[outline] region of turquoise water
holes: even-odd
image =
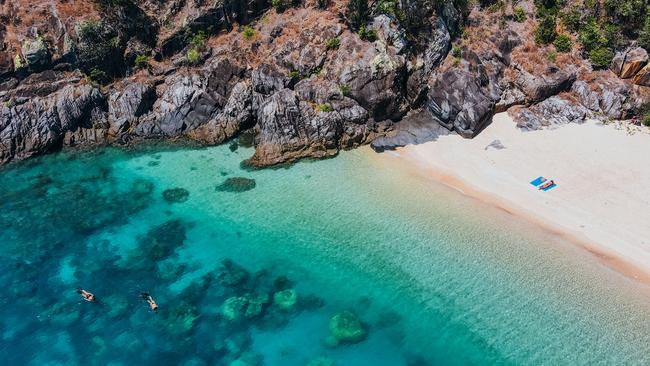
[[[72,364],[128,365],[138,363],[180,365],[333,365],[598,364],[650,364],[649,289],[611,270],[580,249],[512,217],[417,176],[389,156],[374,156],[367,148],[344,153],[335,159],[300,163],[289,168],[250,171],[240,168],[240,162],[252,154],[252,149],[234,145],[206,149],[153,147],[132,151],[108,149],[84,153],[58,154],[8,167],[0,171],[0,354],[5,364],[57,365]],[[365,337],[335,345],[329,327],[330,317],[347,309],[360,320]],[[161,308],[155,314],[139,296],[144,290],[153,294]],[[84,302],[74,291],[79,285],[95,293],[98,302]],[[283,305],[273,297],[278,292],[297,294],[296,302]],[[233,299],[250,305],[227,312]]]

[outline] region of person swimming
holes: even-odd
[[[550,180],[539,186],[538,190],[542,190],[551,186],[554,184],[554,180]]]
[[[151,295],[146,292],[143,292],[141,295],[144,300],[148,303],[152,311],[157,312],[158,308],[158,306],[157,304]]]
[[[77,288],[77,293],[81,295],[83,298],[85,300],[90,302],[95,301],[95,295],[83,289],[79,288]]]

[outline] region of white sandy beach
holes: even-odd
[[[524,216],[559,234],[566,236],[598,256],[610,266],[646,282],[650,280],[650,134],[644,129],[633,134],[621,129],[591,121],[582,125],[571,124],[554,129],[526,132],[519,130],[506,112],[495,115],[493,123],[474,139],[468,140],[456,135],[442,136],[436,141],[398,149],[398,155],[412,161],[431,177],[457,189],[464,193],[502,208],[516,215]],[[558,186],[548,191],[540,191],[529,182],[539,176],[554,179]],[[498,139],[504,148],[485,147]]]

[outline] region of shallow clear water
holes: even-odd
[[[88,153],[57,154],[0,170],[0,355],[6,364],[104,364],[271,365],[327,365],[330,361],[338,365],[566,364],[648,364],[650,360],[650,321],[648,288],[602,266],[597,259],[554,236],[415,175],[388,156],[378,157],[365,149],[344,153],[335,159],[301,163],[288,168],[248,171],[240,168],[240,162],[252,154],[252,149],[224,146],[206,149],[152,147],[130,152],[108,149]],[[329,318],[345,309],[357,315],[367,333],[361,341],[332,345]],[[256,302],[230,320],[223,306],[234,296]],[[296,304],[284,310],[274,299],[275,292],[292,288],[298,296]],[[158,313],[151,312],[139,295],[145,290],[154,295],[160,306]],[[96,303],[83,302],[74,290],[80,285],[99,297]],[[255,181],[237,180],[231,187],[223,183],[238,176]]]

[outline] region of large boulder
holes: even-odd
[[[427,98],[426,107],[432,115],[434,120],[446,128],[458,132],[462,137],[470,138],[474,136],[484,128],[491,119],[494,111],[495,103],[488,95],[488,93],[481,84],[481,80],[472,73],[464,69],[452,68],[434,78]]]
[[[394,125],[393,130],[375,139],[371,143],[371,148],[376,151],[380,152],[411,144],[419,144],[430,141],[436,140],[439,136],[449,134],[450,131],[434,120],[430,112],[425,109],[416,111],[410,113],[399,122]]]
[[[40,69],[45,67],[49,65],[51,61],[51,54],[47,44],[43,38],[44,37],[38,37],[32,40],[27,40],[23,42],[21,49],[23,57],[26,61],[29,67],[33,69]]]
[[[647,87],[650,87],[650,64],[649,64],[635,74],[633,81],[634,84]]]
[[[546,127],[571,123],[582,123],[590,115],[588,110],[582,105],[574,100],[560,96],[553,96],[543,101],[529,107],[512,108],[509,113],[517,124],[517,126],[525,130],[537,130]]]
[[[515,84],[526,96],[526,103],[532,103],[539,102],[562,91],[568,90],[576,79],[576,72],[570,69],[560,69],[554,66],[550,66],[544,71],[534,75],[522,68],[515,65],[515,69],[519,72],[515,80]]]
[[[630,48],[622,52],[618,52],[615,56],[610,66],[610,70],[623,79],[631,78],[635,76],[639,70],[640,70],[648,63],[648,55],[645,49],[638,47]]]
[[[327,340],[328,345],[335,346],[344,343],[357,343],[365,339],[367,335],[367,332],[364,325],[355,313],[347,310],[335,314],[330,320],[329,325],[330,336]]]

